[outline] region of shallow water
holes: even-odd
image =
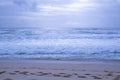
[[[85,30],[77,28],[75,29],[0,29],[0,57],[10,57],[29,58],[69,58],[73,58],[77,59],[86,58],[108,59],[120,59],[120,31],[118,30],[103,30],[87,29]]]

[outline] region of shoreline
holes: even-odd
[[[72,62],[70,61],[79,62],[84,62],[82,63],[86,62],[90,63],[89,62],[91,63],[94,62],[92,63],[97,62],[100,63],[98,62],[109,63],[109,62],[112,63],[110,62],[119,63],[120,65],[120,59],[104,59],[98,58],[100,59],[96,58],[80,58],[82,59],[78,58],[74,59],[76,58],[25,58],[11,57],[0,57],[0,61],[3,61],[1,60],[6,61],[8,60],[9,61],[19,60],[18,61],[28,60],[39,61],[65,61]]]
[[[25,59],[0,59],[0,79],[3,80],[120,80],[120,61],[102,61],[104,62],[99,61],[95,61],[93,62],[88,60],[83,62],[84,61],[70,61],[52,60],[43,60]]]

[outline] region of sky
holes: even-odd
[[[100,28],[107,29],[120,29],[120,0],[0,0],[0,28]]]

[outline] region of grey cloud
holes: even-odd
[[[37,2],[29,0],[30,1],[26,0],[13,0],[14,4],[18,5],[17,6],[25,8],[27,10],[34,11],[36,8]]]
[[[120,20],[120,16],[119,18],[120,12],[120,0],[88,0],[88,3],[87,0],[0,0],[0,27],[6,27],[4,26],[8,27],[6,28],[14,26],[17,27],[31,27],[40,26],[47,27],[45,26],[64,27],[82,27],[82,28],[86,27],[90,27],[109,28],[119,28],[120,24],[119,22]]]

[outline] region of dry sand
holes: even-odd
[[[55,61],[47,60],[0,60],[0,80],[120,80],[120,61],[115,62],[111,61],[107,62],[93,62],[95,63],[90,62],[86,63],[78,61],[61,61],[53,60]]]

